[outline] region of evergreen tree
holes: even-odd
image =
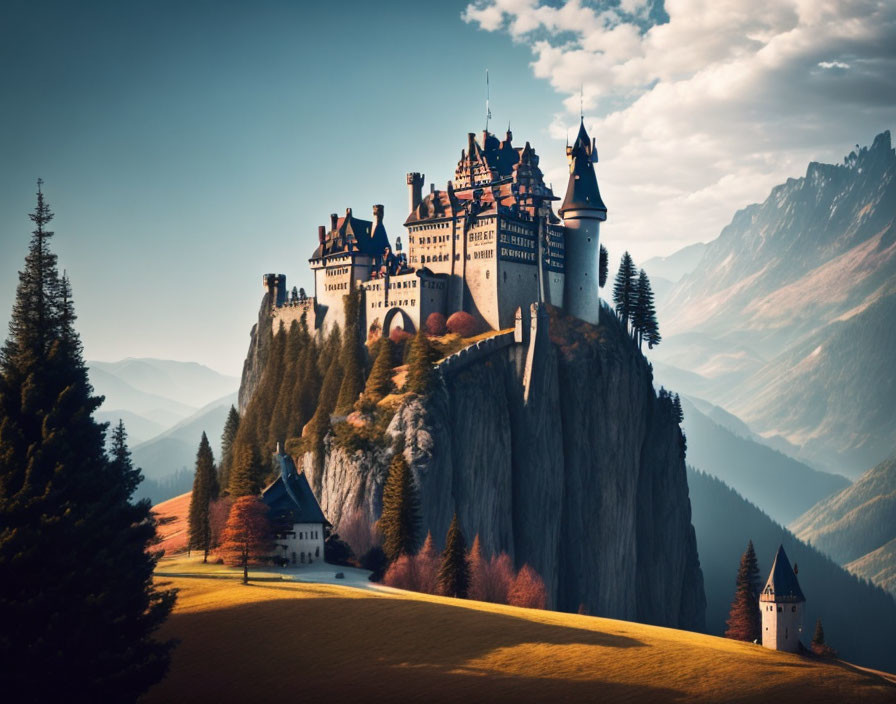
[[[684,421],[684,416],[680,398],[680,397],[677,393],[672,397],[673,411],[676,419],[679,424]]]
[[[614,284],[613,297],[617,314],[628,330],[628,324],[634,312],[637,292],[637,285],[636,281],[637,273],[631,255],[626,250],[622,257],[617,275]]]
[[[332,355],[329,360],[329,364],[324,377],[316,410],[309,423],[309,431],[305,447],[307,451],[314,452],[318,461],[322,461],[323,440],[330,427],[330,418],[334,411],[337,403],[342,379],[342,369],[339,355]]]
[[[286,336],[282,374],[276,389],[276,397],[271,416],[268,439],[268,446],[274,448],[278,442],[283,446],[290,434],[290,418],[294,413],[293,409],[299,405],[299,401],[295,381],[297,376],[303,341],[298,321],[293,321]]]
[[[253,496],[259,493],[263,479],[266,473],[266,469],[261,460],[260,454],[256,446],[250,442],[238,437],[233,449],[233,461],[230,475],[229,494],[234,498],[248,495]]]
[[[395,561],[401,554],[414,555],[419,545],[418,538],[420,519],[419,500],[411,471],[403,453],[395,453],[389,467],[389,473],[383,491],[383,506],[379,525],[383,535],[383,548],[389,561]]]
[[[466,544],[455,513],[446,536],[446,546],[444,551],[438,577],[440,592],[444,595],[459,598],[467,598],[470,581],[469,568],[466,557]]]
[[[30,217],[36,226],[19,282],[7,339],[0,353],[0,574],[4,575],[0,595],[0,659],[4,673],[2,691],[8,701],[49,701],[57,698],[60,681],[80,699],[95,701],[133,701],[166,674],[172,644],[153,638],[174,604],[174,591],[156,589],[151,580],[158,556],[148,551],[156,537],[156,525],[148,501],[131,502],[142,475],[132,466],[123,425],[114,432],[109,457],[105,452],[105,426],[92,418],[102,399],[93,396],[75,326],[74,308],[67,280],[58,276],[55,257],[49,249],[51,212],[39,187],[36,210]]]
[[[761,617],[758,600],[759,586],[759,570],[752,541],[749,541],[748,546],[741,559],[736,582],[736,591],[727,622],[728,627],[725,634],[728,638],[752,642],[761,638]]]
[[[219,467],[219,478],[218,482],[222,490],[228,490],[230,481],[230,468],[232,463],[233,447],[240,423],[240,417],[235,407],[232,405],[229,410],[223,431],[221,441],[221,461]]]
[[[816,624],[815,631],[811,643],[812,647],[819,646],[825,646],[825,637],[821,619],[818,617]]]
[[[360,291],[353,291],[343,297],[345,309],[345,326],[343,333],[341,356],[342,376],[335,412],[340,415],[349,413],[363,390],[364,386],[364,368],[362,354],[362,343],[360,333]]]
[[[204,554],[203,562],[207,561],[208,552],[213,547],[210,518],[210,503],[218,498],[219,489],[212,451],[205,432],[203,432],[197,454],[195,473],[188,518],[189,536],[189,547],[193,549],[202,550]]]
[[[608,277],[608,250],[602,245],[600,245],[599,256],[599,285],[602,289],[606,285]]]
[[[376,357],[365,387],[364,394],[365,400],[369,403],[375,404],[392,391],[392,376],[393,370],[392,361],[394,344],[386,337],[381,337],[376,344]]]
[[[420,394],[426,394],[431,390],[435,381],[435,372],[434,365],[439,357],[439,353],[423,330],[419,330],[411,342],[410,352],[408,359],[408,370],[405,385],[405,390]]]
[[[642,340],[646,340],[650,349],[658,345],[661,340],[656,312],[653,292],[647,275],[642,268],[639,275],[636,298],[639,327],[639,346]]]

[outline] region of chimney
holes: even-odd
[[[430,183],[430,194],[433,194],[435,191],[435,185],[434,183]]]
[[[467,153],[471,159],[474,151],[475,139],[475,133],[470,132],[468,135],[468,140]]]
[[[381,204],[375,204],[373,207],[373,232],[382,224],[384,213],[384,206]]]
[[[325,242],[326,236],[326,227],[322,225],[318,227],[318,234],[319,242],[322,246]]]
[[[414,212],[421,202],[422,194],[422,187],[424,180],[424,175],[418,172],[412,172],[407,174],[407,182],[409,189],[409,213]]]
[[[332,213],[331,215],[330,213],[330,229],[335,231],[337,228],[338,215],[336,213]]]

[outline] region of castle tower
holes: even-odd
[[[767,648],[791,652],[797,652],[799,648],[803,606],[805,599],[798,582],[795,571],[791,566],[782,546],[779,546],[769,577],[759,597],[762,620],[762,645]]]
[[[598,324],[600,307],[599,296],[599,235],[600,223],[606,219],[607,209],[601,198],[594,169],[597,155],[594,143],[588,136],[582,120],[576,141],[572,147],[566,147],[570,166],[570,175],[566,195],[559,212],[566,228],[565,259],[564,306],[568,314],[594,324]]]

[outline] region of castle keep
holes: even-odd
[[[318,227],[318,244],[309,261],[315,280],[313,297],[287,292],[285,275],[269,274],[263,278],[271,304],[273,330],[306,316],[309,328],[325,332],[344,321],[343,296],[356,289],[362,293],[361,322],[365,330],[388,334],[396,326],[415,333],[431,313],[469,312],[485,328],[497,330],[513,327],[516,311],[538,301],[551,304],[595,325],[599,317],[599,227],[608,212],[600,196],[594,168],[598,153],[582,122],[574,145],[566,147],[570,173],[565,197],[556,215],[552,203],[559,200],[545,184],[537,155],[528,142],[522,147],[514,147],[509,129],[501,141],[493,133],[469,134],[452,179],[442,191],[431,186],[428,194],[423,194],[423,174],[407,174],[408,214],[405,221],[407,252],[398,236],[393,246],[383,224],[383,205],[373,205],[372,220],[359,219],[349,207],[342,217],[332,214],[328,225]]]

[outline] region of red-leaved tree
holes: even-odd
[[[420,591],[419,586],[419,581],[415,556],[402,554],[392,562],[383,577],[383,583],[388,586],[413,591]]]
[[[424,328],[427,334],[435,336],[444,335],[447,329],[445,316],[439,312],[433,312],[427,317]]]
[[[232,499],[228,496],[223,496],[220,498],[211,502],[209,509],[209,519],[211,534],[211,543],[213,548],[220,546],[223,540],[223,536],[232,503]]]
[[[440,563],[440,555],[434,544],[431,533],[427,533],[427,536],[421,549],[415,557],[417,570],[418,586],[419,591],[430,594],[436,594],[438,591],[438,574]]]
[[[399,326],[397,326],[392,328],[389,334],[389,339],[397,345],[402,345],[414,336]]]
[[[545,609],[547,602],[547,591],[543,581],[536,571],[527,564],[524,564],[511,585],[508,596],[508,604],[520,607],[539,609]]]
[[[224,531],[220,551],[226,563],[243,567],[243,583],[248,584],[248,564],[255,563],[269,556],[273,546],[272,530],[268,518],[268,508],[257,496],[240,496],[233,502]]]
[[[452,314],[446,321],[446,326],[450,332],[458,334],[462,337],[470,337],[476,335],[479,327],[474,317],[465,311],[459,311]]]

